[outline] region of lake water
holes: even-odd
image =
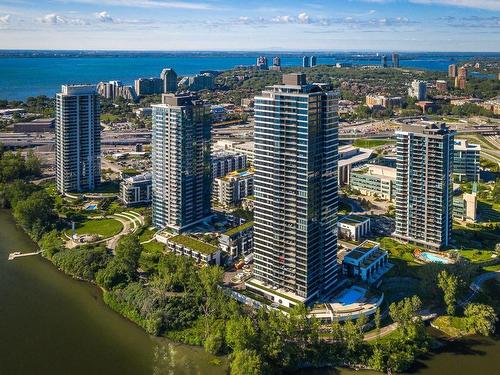
[[[36,245],[15,225],[9,211],[0,209],[0,375],[7,375],[77,375],[81,374],[132,375],[225,375],[225,364],[218,366],[210,364],[212,357],[199,348],[176,344],[164,339],[152,338],[141,329],[112,311],[102,302],[100,290],[90,284],[73,280],[57,270],[51,263],[38,256],[18,258],[12,261],[7,260],[8,253],[15,251],[30,252],[36,250]],[[498,359],[500,355],[500,341],[496,339],[472,338],[452,343],[418,364],[415,373],[423,375],[468,375],[473,374],[488,375],[498,374]],[[303,375],[346,375],[361,374],[370,375],[379,373],[329,369],[302,371]]]
[[[0,210],[0,375],[74,375],[105,374],[110,375],[193,374],[224,375],[223,368],[209,363],[213,358],[201,349],[177,344],[164,339],[152,338],[137,326],[112,311],[103,303],[99,289],[87,283],[74,280],[61,273],[48,261],[39,256],[23,257],[8,262],[8,253],[15,251],[30,252],[36,249],[36,245],[15,225],[9,211]]]
[[[186,53],[154,54],[143,53],[116,55],[103,55],[99,57],[88,56],[78,57],[67,56],[47,57],[47,53],[40,55],[43,57],[23,57],[30,54],[11,54],[4,52],[0,58],[0,99],[24,99],[29,96],[45,95],[52,96],[59,91],[62,84],[71,83],[96,83],[100,81],[119,80],[126,84],[132,84],[136,78],[159,76],[163,67],[172,67],[180,76],[197,74],[202,70],[225,70],[241,65],[248,66],[254,64],[259,52],[240,54],[209,53],[205,54]],[[449,64],[470,59],[479,54],[437,53],[423,53],[419,54],[400,54],[400,66],[440,71],[447,71]],[[339,53],[335,54],[318,54],[318,64],[334,64],[338,62],[350,63],[356,65],[380,65],[380,58],[374,54]],[[274,55],[281,56],[281,66],[301,66],[302,58],[299,54],[266,53],[270,64]],[[390,55],[387,56],[390,64]]]

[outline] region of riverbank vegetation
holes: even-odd
[[[139,236],[149,239],[150,235],[145,226],[139,232],[121,237],[113,253],[102,245],[84,245],[66,249],[61,238],[61,232],[65,228],[55,210],[56,200],[45,188],[31,184],[28,180],[37,174],[27,166],[28,157],[1,154],[0,164],[17,166],[1,172],[0,196],[4,205],[12,208],[15,219],[32,238],[37,240],[46,257],[58,268],[73,277],[95,283],[103,289],[105,302],[113,309],[134,322],[152,335],[167,337],[179,342],[203,346],[207,352],[217,355],[228,355],[231,360],[230,371],[232,375],[255,374],[279,374],[307,367],[342,366],[399,372],[410,369],[417,357],[428,351],[429,342],[420,313],[423,304],[418,296],[400,298],[389,306],[389,316],[396,324],[389,337],[368,343],[364,339],[365,317],[361,316],[357,321],[335,322],[331,324],[324,324],[308,316],[308,309],[302,305],[297,305],[285,314],[281,310],[254,309],[236,302],[223,287],[223,269],[215,266],[198,268],[192,260],[143,245]],[[465,273],[460,273],[460,268],[454,269],[453,276],[438,274],[435,269],[418,274],[425,299],[446,296],[443,303],[456,305]],[[484,334],[493,330],[495,314],[484,314],[487,308],[474,306],[464,312],[468,330]],[[376,319],[376,330],[380,333],[380,319]],[[407,247],[393,251],[407,252]]]

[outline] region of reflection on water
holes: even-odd
[[[188,346],[180,344],[167,340],[159,338],[152,338],[153,343],[153,375],[162,375],[166,374],[171,375],[220,375],[224,374],[227,367],[227,359],[222,359],[222,363],[216,365],[213,361],[214,357],[207,353],[201,348]]]

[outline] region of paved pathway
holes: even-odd
[[[459,303],[460,306],[464,306],[474,299],[477,294],[481,290],[481,286],[485,281],[497,278],[500,281],[500,270],[496,271],[488,272],[478,275],[469,286],[471,290],[468,296],[464,300]]]

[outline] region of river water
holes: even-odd
[[[164,339],[152,338],[141,329],[112,311],[102,302],[100,290],[90,284],[73,280],[57,270],[51,263],[39,256],[23,257],[8,262],[8,253],[15,251],[30,252],[35,250],[36,246],[14,223],[9,211],[0,209],[0,375],[57,375],[61,374],[152,375],[168,374],[183,375],[221,375],[226,373],[226,360],[219,366],[210,363],[213,357],[205,353],[203,349],[177,344]],[[415,373],[425,375],[474,375],[499,374],[500,340],[472,338],[445,346],[438,355],[432,355],[418,363]],[[325,370],[306,370],[303,374],[351,375],[355,373],[348,370]],[[360,372],[366,375],[377,373]]]

